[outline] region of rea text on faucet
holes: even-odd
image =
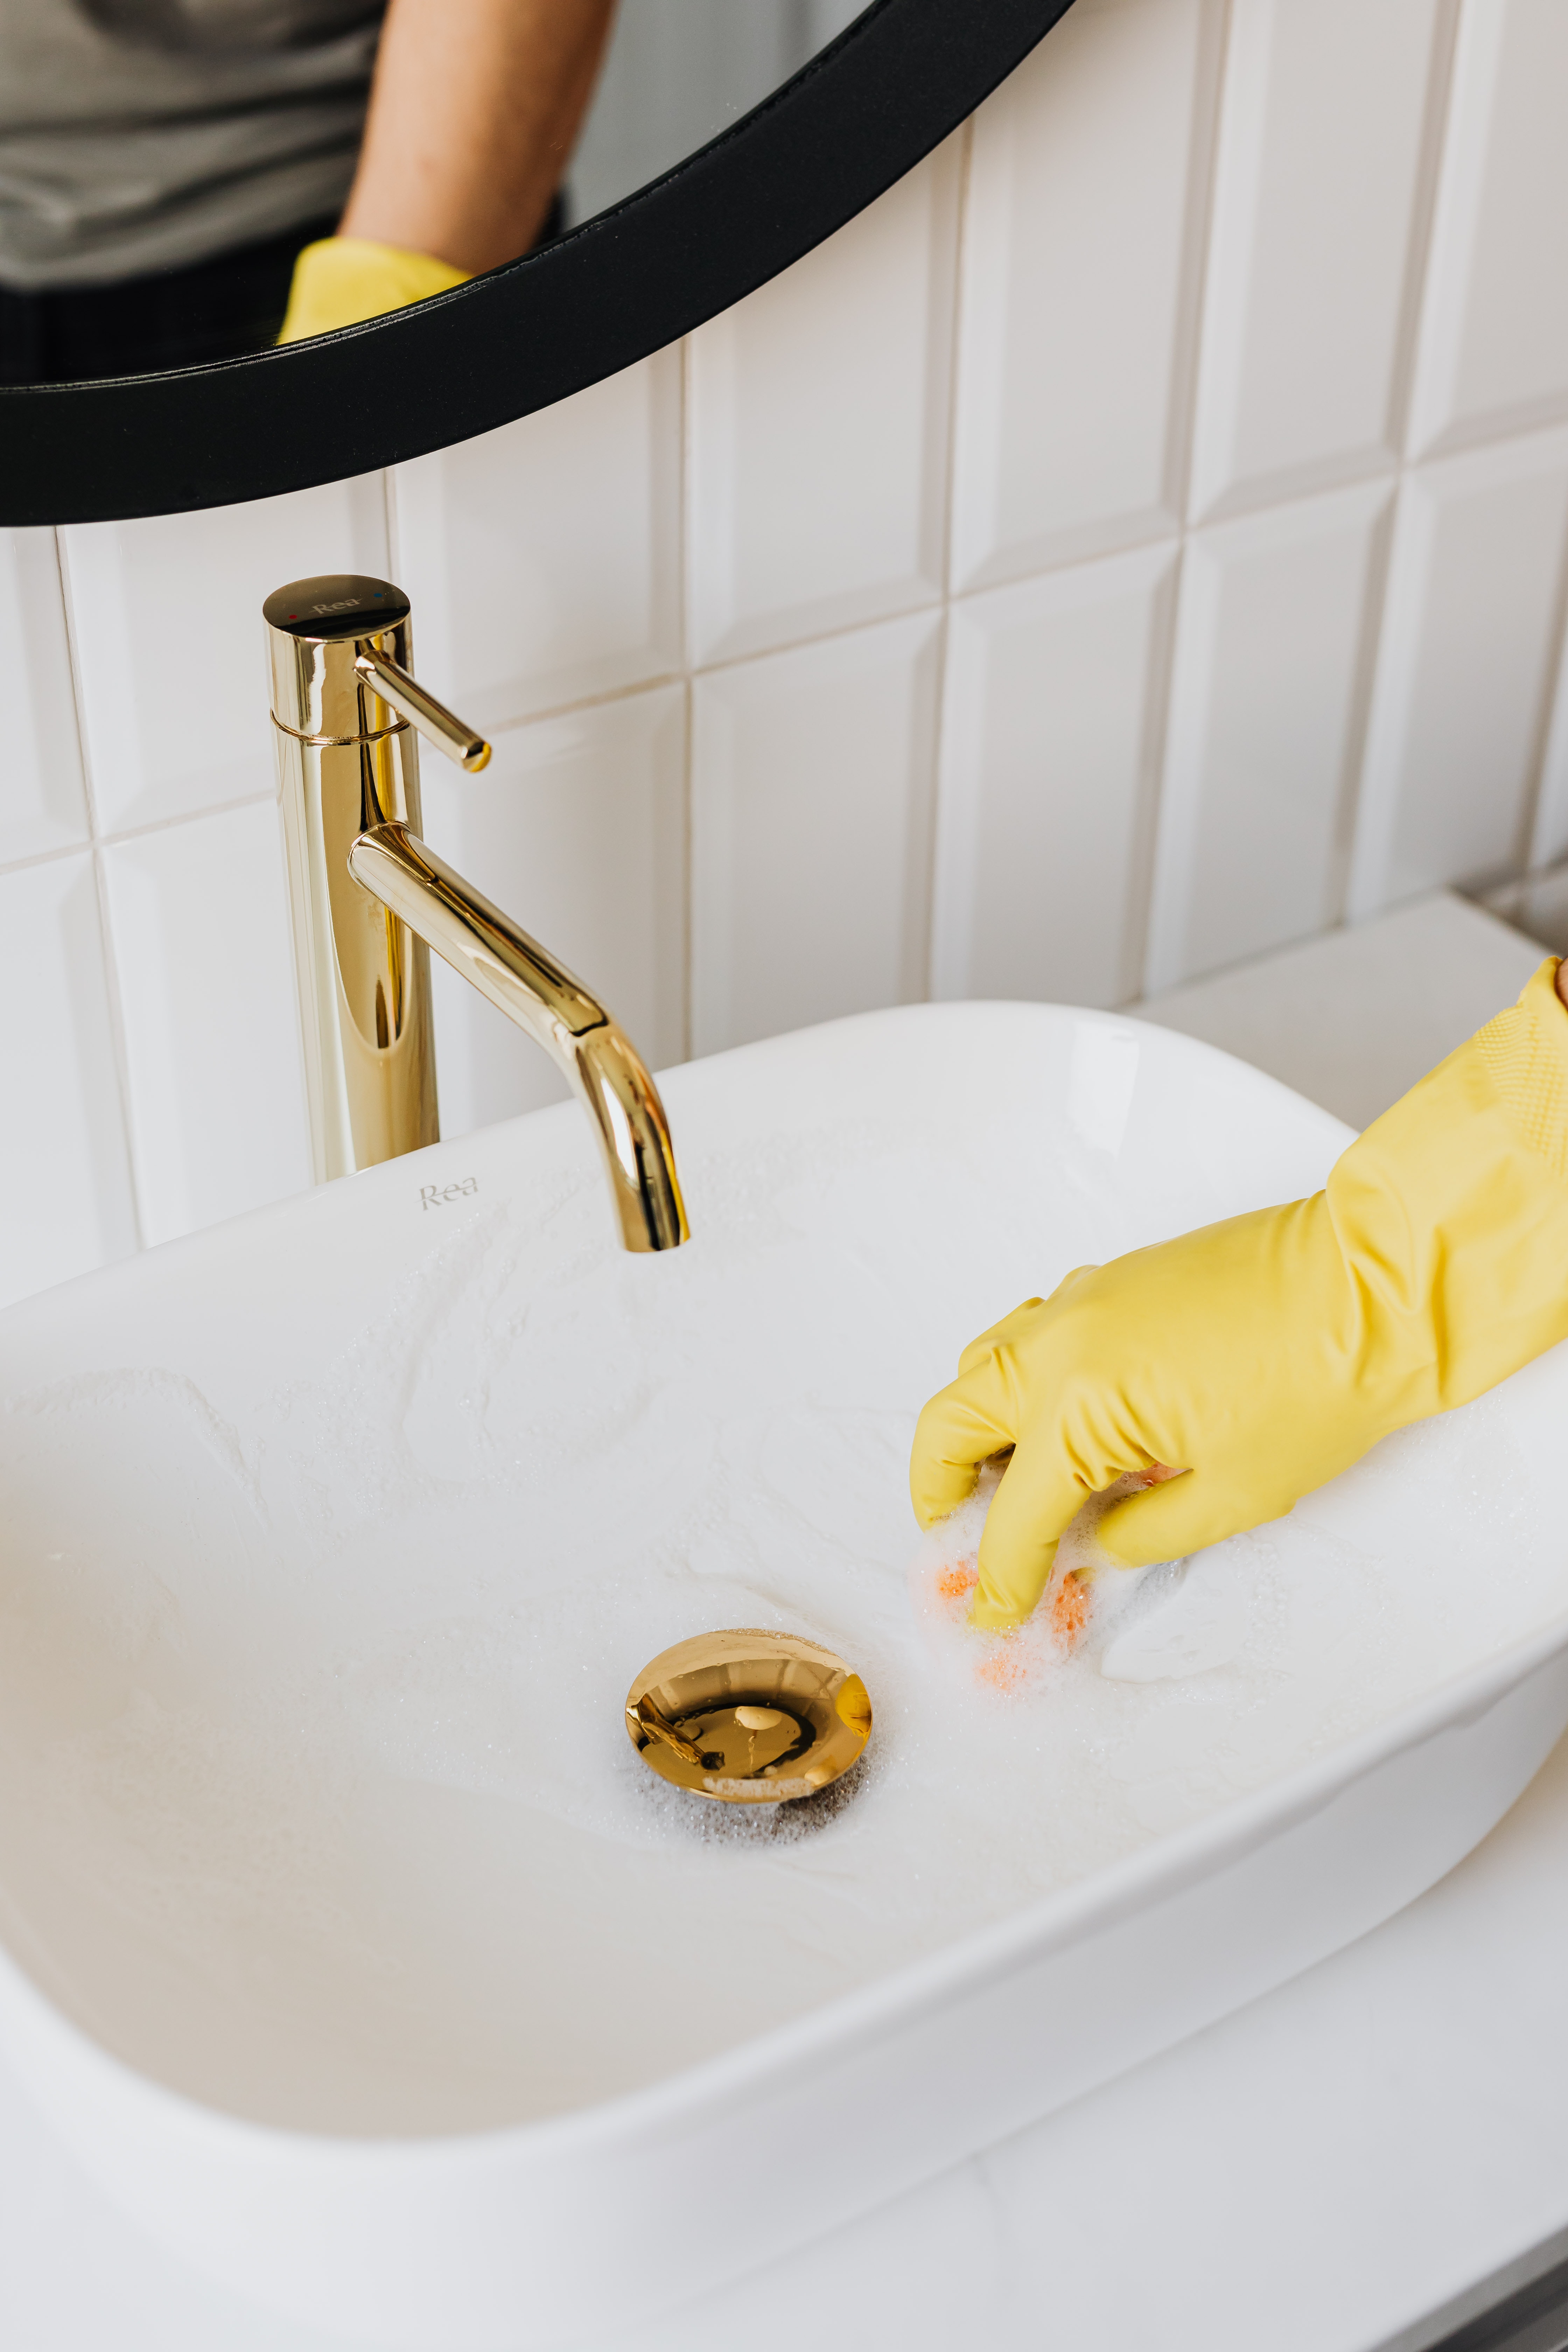
[[[427,1210],[454,1202],[465,1196],[476,1194],[479,1189],[477,1177],[472,1176],[441,1186],[431,1184],[421,1187],[421,1210]]]

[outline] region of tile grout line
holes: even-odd
[[[832,625],[800,637],[688,667],[668,668],[617,687],[504,719],[487,722],[492,740],[539,725],[612,705],[679,683],[694,684],[702,678],[782,657],[940,611],[946,601],[940,589],[914,603],[880,614]]]
[[[691,660],[692,635],[689,597],[692,565],[690,558],[690,502],[695,477],[690,444],[693,428],[692,374],[692,336],[681,338],[678,381],[679,406],[677,555],[681,667],[679,676],[682,696],[681,887],[681,1046],[683,1062],[692,1059],[694,941],[696,879],[695,818],[695,698]]]
[[[1189,210],[1189,252],[1184,263],[1183,301],[1173,337],[1172,411],[1166,429],[1172,445],[1167,453],[1170,510],[1179,519],[1183,537],[1197,524],[1191,509],[1203,361],[1206,341],[1215,228],[1215,201],[1234,30],[1233,0],[1216,0],[1212,30],[1213,54],[1201,66],[1194,93],[1194,150],[1203,141],[1205,152],[1190,163],[1185,200]]]
[[[395,467],[382,468],[380,477],[383,521],[387,580],[395,582],[402,568],[396,475]]]
[[[1415,210],[1406,260],[1407,282],[1401,295],[1402,319],[1394,383],[1388,413],[1389,442],[1396,456],[1387,513],[1378,529],[1361,630],[1355,705],[1336,823],[1336,864],[1326,929],[1342,929],[1350,920],[1357,857],[1365,816],[1368,756],[1379,682],[1383,674],[1396,536],[1407,483],[1419,464],[1408,446],[1415,407],[1423,326],[1437,256],[1436,225],[1456,99],[1455,65],[1461,0],[1445,0],[1434,30]]]
[[[1128,929],[1121,977],[1145,994],[1154,939],[1167,781],[1172,759],[1171,715],[1175,704],[1181,615],[1186,583],[1189,542],[1196,528],[1190,508],[1215,226],[1215,205],[1233,32],[1233,0],[1216,0],[1209,38],[1213,47],[1194,79],[1193,128],[1194,152],[1187,184],[1189,255],[1184,268],[1183,310],[1174,332],[1172,402],[1167,425],[1168,498],[1175,523],[1173,572],[1147,673],[1149,772],[1143,787],[1142,851],[1129,879],[1125,903]]]
[[[1150,950],[1160,814],[1174,688],[1177,624],[1186,559],[1185,532],[1175,539],[1169,573],[1156,590],[1157,604],[1152,622],[1143,685],[1145,709],[1140,743],[1140,773],[1135,802],[1137,832],[1123,898],[1124,933],[1119,982],[1134,1001],[1144,994]]]
[[[935,953],[936,873],[952,611],[944,600],[935,615],[935,639],[931,656],[936,669],[931,694],[931,738],[920,794],[918,830],[921,866],[916,896],[920,910],[918,970],[910,974],[915,992],[907,1002],[930,1002]]]
[[[967,277],[965,260],[972,197],[973,115],[960,126],[957,184],[951,230],[950,302],[946,341],[947,396],[944,440],[942,523],[942,541],[938,566],[941,599],[945,609],[955,593],[953,575],[954,518],[962,362],[962,333]]]
[[[962,124],[952,236],[947,353],[947,405],[943,462],[940,604],[937,608],[936,678],[932,704],[932,740],[924,791],[921,965],[919,1000],[930,1002],[936,956],[937,859],[941,835],[953,590],[952,560],[961,376],[962,325],[967,272],[965,263],[973,145],[973,115]]]
[[[1437,211],[1457,98],[1455,70],[1462,0],[1441,0],[1434,30],[1411,227],[1405,262],[1406,281],[1401,291],[1394,375],[1387,419],[1389,444],[1398,456],[1402,468],[1411,461],[1410,435],[1415,410],[1416,375],[1436,253]]]
[[[88,837],[0,865],[0,876],[23,872],[96,849],[108,849],[256,805],[275,803],[278,796],[275,790],[247,794],[206,807],[109,832],[91,831]]]
[[[689,680],[692,673],[679,667],[658,671],[622,685],[509,718],[483,722],[488,735],[491,740],[603,708],[610,708],[645,694],[649,694]]]
[[[1395,395],[1389,402],[1389,439],[1396,453],[1394,488],[1380,537],[1361,627],[1361,707],[1356,712],[1356,738],[1348,750],[1340,800],[1338,870],[1328,929],[1340,929],[1352,920],[1352,899],[1368,811],[1368,755],[1389,633],[1389,598],[1394,591],[1394,553],[1407,484],[1423,464],[1411,448],[1411,429],[1415,419],[1422,338],[1438,259],[1436,220],[1458,96],[1455,70],[1462,0],[1445,0],[1434,33],[1427,86],[1427,118],[1423,124],[1417,208],[1405,260],[1408,281],[1400,295],[1404,320]]]
[[[1347,733],[1334,819],[1331,870],[1322,928],[1325,932],[1346,927],[1375,695],[1382,664],[1384,631],[1392,574],[1395,531],[1404,476],[1403,467],[1394,474],[1385,510],[1373,524],[1367,579],[1359,626]]]
[[[57,526],[54,538],[79,761],[89,830],[89,849],[91,857],[110,1035],[114,1062],[132,1231],[138,1252],[147,1247],[146,1226],[134,1141],[128,1041],[118,953],[112,919],[85,706],[70,572],[60,530]]]
[[[617,703],[677,684],[688,683],[835,642],[914,617],[1095,569],[1167,542],[1175,548],[1193,539],[1342,496],[1382,480],[1394,489],[1448,458],[1391,457],[1386,466],[1237,509],[1215,520],[1172,521],[1148,534],[1102,551],[1054,563],[1037,564],[1013,576],[931,593],[885,613],[834,624],[770,644],[698,664],[665,668],[621,684],[487,722],[492,740]],[[1568,422],[1568,408],[1563,418],[1544,424],[1535,419],[1452,455],[1468,458],[1537,435],[1562,432]],[[153,822],[174,825],[214,812],[199,811]]]
[[[1398,457],[1384,468],[1244,509],[1216,523],[1170,524],[1161,530],[1106,551],[1060,562],[1037,565],[1012,577],[948,590],[884,614],[843,623],[759,648],[700,664],[654,672],[633,681],[490,723],[492,735],[500,737],[680,685],[834,642],[915,617],[1086,572],[1167,542],[1174,549],[1191,538],[1326,500],[1381,480],[1395,492],[1447,458]],[[108,832],[95,827],[89,835],[50,849],[0,862],[0,875],[19,872],[90,849],[96,840],[103,848],[277,798],[274,787]],[[1563,431],[1567,415],[1554,423],[1522,425],[1453,454],[1467,459],[1541,435]],[[76,692],[75,631],[68,619],[73,688]],[[76,713],[79,743],[83,732],[79,710]],[[88,761],[84,746],[81,752],[85,782]]]
[[[1529,871],[1546,781],[1546,770],[1560,699],[1568,692],[1568,539],[1559,551],[1549,652],[1539,709],[1531,734],[1530,763],[1516,845],[1517,875],[1504,878],[1520,879]]]
[[[947,600],[940,584],[910,603],[881,613],[811,630],[797,637],[784,638],[776,643],[691,665],[689,674],[694,680],[711,675],[721,675],[754,663],[763,662],[822,645],[834,643],[857,634],[893,625],[923,613],[936,613]]]

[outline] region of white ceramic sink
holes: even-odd
[[[1118,1018],[1034,1006],[944,1006],[870,1015],[688,1066],[663,1081],[692,1217],[690,1247],[649,1260],[616,1249],[591,1139],[574,1108],[542,1113],[343,1181],[26,1302],[0,1320],[0,2044],[84,2163],[161,2237],[243,2291],[339,2335],[420,2352],[554,2347],[668,2309],[993,2140],[1299,1969],[1407,1902],[1486,1833],[1568,1722],[1568,1582],[1552,1496],[1568,1375],[1561,1350],[1465,1412],[1397,1439],[1280,1525],[1157,1579],[1052,1680],[1002,1698],[974,1683],[973,1644],[924,1617],[904,1472],[914,1413],[975,1331],[1076,1265],[1319,1183],[1347,1131],[1268,1079],[1188,1039]],[[637,1761],[621,1725],[626,1686],[647,1657],[690,1633],[725,1625],[781,1625],[828,1642],[865,1674],[878,1722],[859,1779],[825,1819],[735,1817],[665,1790]]]

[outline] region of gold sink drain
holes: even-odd
[[[635,1678],[625,1706],[628,1734],[649,1768],[670,1783],[721,1802],[774,1802],[809,1796],[840,1778],[860,1757],[872,1727],[871,1707],[864,1683],[839,1656],[805,1638],[748,1629],[731,1629],[693,1637],[659,1654]]]

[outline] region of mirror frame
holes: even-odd
[[[876,0],[845,32],[740,121],[645,188],[531,255],[410,308],[296,345],[159,375],[0,389],[0,524],[21,526],[118,520],[238,503],[351,478],[467,440],[560,401],[675,341],[794,263],[873,201],[952,131],[1064,16],[1072,0]]]

